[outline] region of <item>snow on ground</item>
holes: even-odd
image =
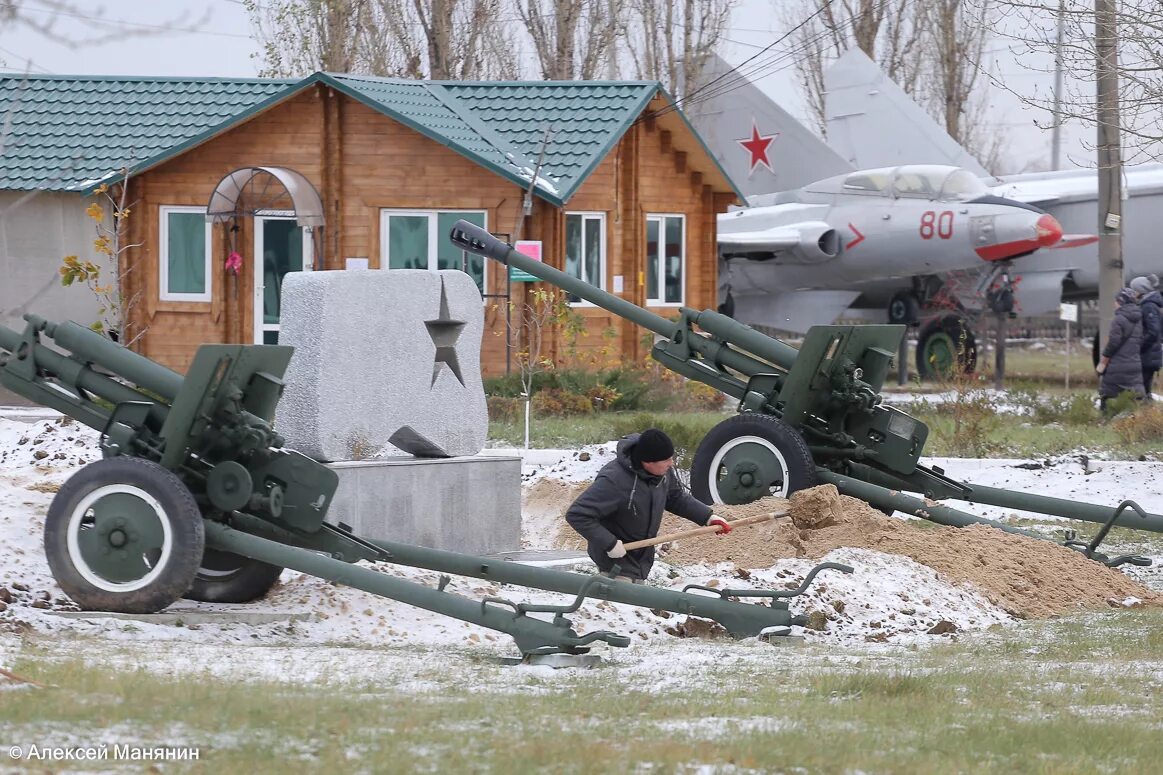
[[[77,424],[50,418],[29,423],[0,419],[0,585],[14,596],[0,615],[0,633],[6,623],[25,622],[36,634],[97,637],[109,641],[109,659],[170,671],[307,681],[339,675],[355,664],[377,664],[403,686],[420,692],[431,687],[431,671],[459,670],[466,654],[495,658],[516,656],[518,650],[506,635],[291,571],[285,572],[280,585],[264,600],[244,607],[177,602],[170,610],[190,617],[190,623],[169,624],[114,618],[66,618],[59,609],[71,608],[52,578],[41,548],[43,517],[56,489],[79,465],[98,458],[95,433]],[[930,642],[946,637],[935,633],[973,631],[1015,621],[972,589],[951,585],[932,570],[905,558],[862,549],[839,549],[822,559],[851,565],[856,573],[822,572],[806,595],[790,600],[792,613],[822,612],[829,619],[824,630],[793,628],[810,642],[856,646],[863,649]],[[669,683],[730,653],[760,659],[769,652],[764,644],[677,638],[669,633],[683,618],[610,602],[587,601],[572,618],[579,633],[606,630],[631,636],[632,647],[622,650],[601,646],[596,649],[621,670]],[[1032,469],[1027,461],[934,459],[949,475],[979,483],[1110,504],[1132,496],[1151,511],[1163,511],[1163,485],[1155,482],[1157,464],[1108,461],[1091,474],[1077,459],[1062,458]],[[816,562],[786,559],[771,568],[753,569],[745,581],[732,565],[675,567],[657,563],[649,584],[678,590],[690,583],[729,589],[783,589],[797,584]],[[588,482],[613,456],[613,442],[574,450],[531,450],[524,455],[523,480],[526,487],[547,478],[567,483]],[[518,601],[563,603],[567,596],[457,577],[447,589],[474,599],[493,594]],[[435,587],[438,574],[383,563],[375,569],[409,581]],[[0,665],[20,649],[17,639],[0,634]],[[557,530],[557,523],[527,519],[526,531]],[[513,686],[523,686],[536,667],[514,673]],[[284,618],[244,624],[242,613]],[[217,612],[223,617],[202,622],[195,615]],[[487,454],[522,454],[519,450],[493,450]]]

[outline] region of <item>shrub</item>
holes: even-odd
[[[571,416],[592,413],[593,409],[591,401],[585,396],[558,388],[548,388],[534,393],[532,400],[532,410],[534,414],[541,416],[549,415],[560,416]]]
[[[523,416],[523,400],[519,398],[499,395],[490,395],[486,397],[488,418],[497,421],[515,421]]]
[[[623,415],[615,417],[611,423],[616,439],[632,433],[637,433],[647,428],[653,427],[662,430],[673,440],[676,450],[677,465],[684,469],[689,469],[698,446],[706,435],[722,419],[711,416],[696,418],[677,418],[673,415],[663,414],[640,413],[632,415]]]
[[[723,409],[727,396],[723,393],[703,383],[689,380],[684,382],[676,401],[670,407],[672,411],[698,412],[707,411],[718,411]]]
[[[1151,403],[1130,414],[1119,417],[1112,422],[1112,427],[1124,443],[1133,444],[1138,443],[1163,441],[1163,405]]]
[[[1034,424],[1044,425],[1052,423],[1077,426],[1084,425],[1092,425],[1100,419],[1093,393],[1076,393],[1062,396],[1042,395],[1033,390],[1028,389],[1019,391],[1010,391],[1010,400],[1027,410]]]
[[[985,457],[998,448],[1000,444],[994,440],[996,431],[1001,427],[1001,419],[996,412],[992,398],[985,390],[957,390],[951,399],[942,404],[938,413],[951,424],[938,423],[932,429],[935,436],[946,445],[952,456]]]
[[[599,384],[592,387],[585,391],[586,398],[590,401],[592,406],[595,411],[606,411],[612,409],[621,397],[621,394],[615,389],[606,385]]]
[[[1108,418],[1113,418],[1123,415],[1134,415],[1141,405],[1140,399],[1133,393],[1129,391],[1124,391],[1117,396],[1107,399],[1103,413]]]

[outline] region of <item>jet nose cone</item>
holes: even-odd
[[[1063,233],[1060,223],[1050,214],[1042,214],[1038,219],[1035,225],[1035,229],[1039,246],[1047,248],[1052,247],[1061,241]]]

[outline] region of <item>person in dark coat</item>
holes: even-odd
[[[654,561],[655,547],[647,547],[627,552],[623,544],[657,537],[664,509],[699,525],[719,525],[721,535],[730,531],[729,523],[712,513],[711,507],[694,498],[679,480],[674,470],[674,446],[669,437],[660,430],[651,428],[622,438],[617,445],[615,459],[603,467],[592,484],[571,505],[565,515],[567,522],[588,542],[588,554],[602,572],[609,572],[616,563],[620,569],[617,578],[640,583],[647,577]]]
[[[1099,388],[1100,406],[1105,411],[1107,400],[1127,390],[1142,398],[1144,390],[1140,345],[1142,338],[1142,315],[1140,306],[1135,300],[1136,293],[1128,287],[1120,290],[1116,296],[1116,309],[1106,344],[1096,370],[1101,375]]]
[[[1137,299],[1141,308],[1143,333],[1140,348],[1142,364],[1145,399],[1152,400],[1153,379],[1163,364],[1163,297],[1151,281],[1152,276],[1137,277],[1132,280],[1129,286],[1137,295]]]

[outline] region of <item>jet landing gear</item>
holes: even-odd
[[[916,352],[917,371],[922,379],[939,379],[975,371],[977,354],[975,337],[964,318],[954,314],[948,314],[930,321],[920,331]]]
[[[914,325],[919,322],[920,308],[920,303],[917,296],[912,291],[902,291],[895,294],[890,301],[887,312],[887,316],[889,324],[899,324]]]

